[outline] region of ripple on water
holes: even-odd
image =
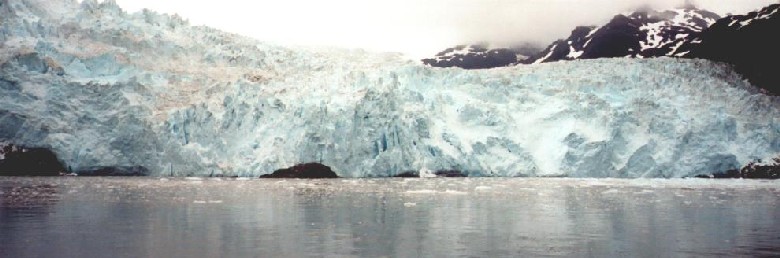
[[[464,256],[578,256],[584,253],[598,257],[631,256],[779,256],[780,228],[777,223],[780,188],[775,181],[731,180],[651,180],[526,178],[522,179],[429,179],[252,180],[223,178],[219,180],[208,178],[0,178],[0,255],[6,257],[43,256],[96,256],[118,252],[134,257],[231,257],[235,256],[294,257],[323,255],[371,257]],[[46,243],[45,249],[34,243]]]

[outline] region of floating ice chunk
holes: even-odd
[[[477,186],[476,188],[475,186],[475,191],[479,192],[482,191],[488,191],[492,190],[492,187],[486,186]]]
[[[411,190],[405,191],[405,193],[410,194],[434,194],[437,192],[434,190],[430,190],[426,189],[424,190]]]
[[[423,168],[419,170],[419,177],[422,178],[431,178],[436,177],[436,174],[434,172],[434,171],[424,168]]]
[[[444,194],[459,195],[464,195],[469,194],[466,192],[454,190],[448,189],[443,192]]]
[[[601,194],[615,194],[620,192],[618,191],[620,190],[612,188],[614,189],[609,189],[601,192]]]

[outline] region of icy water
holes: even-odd
[[[249,180],[194,178],[0,178],[0,257],[386,257],[489,257],[512,256],[622,257],[735,256],[780,256],[780,181],[718,180],[690,179],[682,180],[486,179],[411,179]]]

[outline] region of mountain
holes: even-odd
[[[776,37],[780,29],[780,4],[774,4],[755,12],[744,15],[729,16],[720,20],[694,37],[679,48],[674,55],[692,58],[701,58],[729,63],[734,65],[736,70],[754,84],[765,89],[768,93],[776,95],[780,94],[780,77],[777,73],[778,61],[780,57],[780,37]]]
[[[536,55],[542,49],[531,43],[523,43],[513,47],[505,48],[488,48],[487,46],[479,44],[469,45],[459,45],[455,47],[446,49],[436,55],[432,58],[423,59],[422,62],[427,65],[434,67],[458,67],[466,69],[485,69],[510,66],[523,62],[532,56]]]
[[[683,8],[664,11],[657,11],[649,9],[640,10],[629,14],[617,15],[605,25],[597,27],[593,26],[582,26],[575,28],[567,39],[554,42],[544,50],[524,63],[534,63],[553,62],[562,60],[588,59],[618,57],[630,57],[641,58],[665,56],[673,56],[678,48],[692,36],[704,30],[720,18],[717,14],[691,6],[687,6]]]
[[[0,146],[20,146],[11,149],[40,149],[41,155],[55,154],[58,162],[46,158],[45,162],[75,171],[116,172],[124,169],[156,175],[201,176],[258,176],[301,164],[320,163],[342,177],[375,177],[396,175],[411,171],[451,171],[474,176],[668,177],[680,177],[731,171],[756,160],[768,160],[780,154],[780,98],[763,95],[726,65],[705,60],[664,58],[581,60],[485,70],[439,69],[423,66],[400,55],[340,49],[293,48],[274,45],[200,26],[191,26],[183,19],[147,11],[127,14],[111,1],[0,0]],[[1,160],[19,156],[2,154]]]
[[[487,47],[479,45],[461,45],[447,49],[439,53],[433,58],[423,59],[422,62],[427,65],[434,67],[458,67],[466,69],[482,69],[508,66],[516,64],[518,60],[518,55],[515,51],[506,48],[488,49]]]
[[[556,41],[544,49],[540,49],[531,47],[491,49],[478,45],[463,45],[447,49],[439,53],[435,57],[422,60],[424,64],[435,67],[459,67],[467,69],[479,69],[508,66],[520,63],[524,64],[550,62],[565,60],[606,58],[613,57],[633,57],[640,58],[666,56],[673,56],[678,48],[691,37],[707,28],[721,17],[717,14],[689,5],[681,8],[664,11],[656,11],[648,8],[644,8],[632,13],[618,15],[606,24],[602,26],[580,26],[575,28],[567,39]]]
[[[526,60],[542,51],[543,47],[536,43],[532,43],[526,42],[507,47],[509,49],[517,54],[518,60],[520,62]]]

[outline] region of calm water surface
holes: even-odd
[[[373,257],[489,257],[512,256],[621,257],[734,256],[780,256],[780,181],[718,180],[689,179],[685,180],[480,179],[249,180],[194,178],[0,178],[0,257]]]

